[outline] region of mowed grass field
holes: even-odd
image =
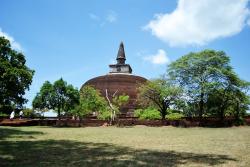
[[[8,166],[33,167],[42,166],[46,167],[51,166],[55,167],[78,166],[159,166],[188,166],[192,167],[197,166],[250,166],[250,127],[214,128],[186,128],[164,127],[153,127],[138,126],[134,127],[127,127],[123,128],[113,127],[96,127],[74,128],[38,127],[0,127],[0,167]]]

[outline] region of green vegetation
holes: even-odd
[[[183,117],[185,116],[181,113],[171,113],[169,114],[165,117],[169,120],[179,120]]]
[[[161,116],[157,109],[153,108],[145,108],[147,109],[142,110],[144,109],[139,109],[135,110],[134,116],[135,115],[137,117],[139,117],[139,119],[144,120],[154,120],[161,119]]]
[[[146,82],[138,87],[138,103],[142,110],[137,110],[135,114],[141,119],[159,119],[159,114],[162,120],[167,119],[180,119],[183,115],[187,117],[204,117],[211,116],[219,118],[222,122],[226,116],[234,116],[237,124],[242,124],[243,116],[245,116],[250,104],[250,98],[248,94],[250,83],[239,78],[230,64],[230,58],[224,51],[204,50],[203,51],[194,53],[192,52],[183,56],[170,64],[169,65],[166,72],[163,77]],[[122,106],[126,104],[129,100],[129,96],[125,95],[116,95],[117,91],[112,95],[108,95],[108,90],[106,90],[106,97],[102,97],[99,91],[89,86],[85,86],[80,92],[61,78],[52,84],[48,80],[44,83],[32,102],[33,110],[24,109],[25,116],[32,117],[37,116],[35,111],[44,112],[51,110],[57,111],[60,120],[61,115],[78,117],[81,119],[91,113],[96,112],[99,119],[110,120],[111,125],[116,120]],[[1,116],[8,116],[12,110],[20,111],[27,101],[23,96],[31,84],[34,72],[26,66],[25,55],[12,49],[9,41],[3,37],[0,37],[0,110]],[[178,114],[170,112],[170,110],[178,110]]]
[[[27,108],[25,108],[21,111],[23,111],[24,117],[30,118],[41,117],[41,114],[40,113],[36,113],[33,109]]]
[[[110,119],[110,124],[112,125],[118,118],[117,116],[120,112],[122,106],[126,104],[129,100],[129,96],[127,95],[116,95],[116,93],[111,96],[111,99],[109,96],[107,90],[106,91],[106,98],[108,102],[108,107],[106,107],[106,110],[102,110],[102,111],[97,114],[99,114],[98,118],[106,120]]]
[[[80,101],[79,105],[76,105],[74,109],[71,112],[71,114],[75,116],[80,118],[80,124],[81,122],[83,117],[93,112],[100,112],[101,110],[105,110],[107,105],[105,100],[101,95],[99,91],[90,86],[84,86],[80,91]]]
[[[52,85],[48,80],[42,86],[39,93],[38,92],[32,103],[34,109],[38,110],[39,111],[47,111],[50,109],[57,111],[60,120],[61,112],[68,112],[72,109],[79,103],[79,94],[78,90],[71,85],[69,85],[61,78],[53,83]]]
[[[226,55],[223,51],[205,50],[200,52],[194,53],[192,52],[182,57],[169,65],[168,72],[169,77],[173,81],[178,85],[184,90],[184,95],[189,98],[185,100],[186,104],[186,110],[189,116],[197,116],[201,117],[211,115],[219,117],[223,120],[226,113],[230,112],[231,109],[235,111],[238,115],[233,114],[237,117],[246,112],[250,103],[249,98],[246,93],[250,85],[250,83],[240,79],[234,71],[230,64],[230,57]]]
[[[216,128],[185,128],[163,127],[146,127],[139,126],[130,128],[121,128],[109,127],[103,128],[99,127],[73,128],[32,127],[22,127],[18,128],[4,127],[0,127],[0,166],[23,166],[27,167],[40,166],[48,167],[71,166],[151,166],[172,166],[176,167],[181,166],[189,167],[198,166],[250,166],[250,149],[246,149],[250,147],[250,127]]]
[[[149,81],[144,84],[140,85],[139,89],[138,101],[140,105],[144,108],[148,107],[152,107],[158,109],[155,111],[159,111],[161,115],[161,118],[164,120],[167,114],[167,110],[171,107],[170,106],[175,104],[177,100],[179,100],[182,90],[169,82],[166,79],[162,78],[163,79],[158,79]]]
[[[75,106],[75,108],[70,112],[75,116],[80,117],[81,121],[83,117],[88,115],[94,112],[97,114],[97,118],[103,120],[110,120],[111,125],[115,120],[120,111],[120,107],[127,103],[129,99],[129,96],[125,95],[113,95],[110,97],[107,93],[106,99],[108,100],[105,100],[105,98],[101,96],[100,92],[91,86],[87,85],[80,90],[80,101],[79,105]]]
[[[18,109],[22,108],[22,105],[28,101],[24,97],[25,91],[29,89],[29,87],[31,84],[34,73],[34,71],[30,69],[26,66],[26,62],[25,57],[23,54],[12,49],[9,40],[3,37],[0,37],[0,112],[8,114],[14,109],[18,108]]]
[[[152,80],[140,86],[139,91],[138,101],[142,108],[152,107],[156,108],[161,114],[162,119],[165,119],[166,115],[171,114],[166,117],[169,119],[180,119],[183,115],[189,117],[200,117],[213,116],[219,118],[222,122],[226,116],[234,116],[236,119],[236,124],[243,124],[242,118],[246,113],[249,108],[250,102],[250,96],[247,94],[250,87],[250,83],[239,78],[237,74],[233,70],[230,64],[230,57],[226,55],[223,51],[205,50],[200,52],[194,53],[192,52],[183,56],[170,64],[166,73],[163,78]],[[170,113],[170,109],[179,110],[178,114]]]

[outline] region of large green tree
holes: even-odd
[[[249,102],[249,97],[247,94],[247,92],[249,88],[250,83],[239,79],[240,78],[235,78],[235,80],[227,85],[223,85],[226,87],[220,87],[211,91],[208,96],[207,105],[207,112],[212,115],[218,117],[223,121],[226,115],[234,115],[236,119],[238,119],[246,114],[246,112],[249,108],[250,100]]]
[[[93,86],[85,85],[80,91],[80,102],[79,107],[78,113],[79,111],[78,116],[82,117],[89,114],[93,112],[100,112],[98,111],[103,110],[107,107],[107,103],[105,99],[101,95],[99,91],[92,87]]]
[[[36,96],[34,99],[32,104],[35,109],[42,111],[46,111],[50,109],[57,111],[59,120],[61,116],[61,112],[68,112],[72,109],[79,103],[79,94],[78,90],[71,85],[69,84],[61,78],[53,83],[52,85],[48,80],[42,86],[39,93],[38,92]]]
[[[148,81],[140,86],[138,89],[139,92],[138,97],[138,101],[141,105],[142,106],[146,107],[153,106],[158,109],[161,115],[162,120],[164,120],[166,115],[167,115],[167,110],[171,107],[169,106],[174,106],[180,98],[182,93],[182,89],[170,83],[168,80],[162,78],[160,79],[159,79]]]
[[[21,108],[23,104],[28,101],[23,97],[24,95],[26,90],[28,90],[30,85],[31,85],[33,76],[34,74],[34,70],[32,70],[26,66],[26,62],[25,57],[23,54],[12,49],[9,40],[3,37],[0,37],[0,111],[9,113],[11,109],[16,108]]]
[[[181,86],[185,90],[185,94],[188,100],[187,103],[192,105],[195,110],[198,106],[198,115],[200,118],[205,115],[209,115],[204,111],[209,111],[207,108],[211,109],[211,103],[212,107],[216,107],[217,112],[223,120],[225,113],[226,108],[229,107],[229,101],[231,104],[231,99],[234,95],[232,94],[237,90],[241,90],[241,86],[244,81],[240,80],[238,76],[234,72],[230,64],[230,58],[223,51],[205,50],[200,52],[194,53],[192,52],[182,57],[169,65],[168,72],[171,79]]]

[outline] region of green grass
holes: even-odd
[[[23,167],[28,166],[32,167],[43,166],[95,166],[191,166],[250,166],[250,127],[216,128],[185,128],[163,127],[148,127],[138,126],[136,127],[121,128],[111,127],[97,127],[75,128],[36,127],[0,127],[0,166],[19,166]]]

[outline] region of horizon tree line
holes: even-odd
[[[250,87],[250,83],[239,78],[230,64],[230,58],[224,51],[204,50],[203,51],[194,53],[194,52],[189,53],[169,64],[164,75],[158,78],[149,80],[145,83],[138,86],[138,103],[141,109],[142,114],[144,110],[151,111],[147,109],[152,107],[152,111],[159,113],[162,120],[166,119],[167,115],[174,113],[178,113],[188,117],[197,117],[201,118],[209,116],[214,116],[224,120],[225,116],[234,116],[238,119],[245,115],[247,110],[249,110],[250,100],[248,93]],[[128,102],[129,97],[126,95],[118,95],[108,99],[100,95],[99,91],[90,86],[79,90],[61,78],[52,84],[48,80],[44,83],[32,102],[33,109],[45,112],[51,109],[57,112],[60,120],[62,112],[65,115],[76,115],[82,118],[90,113],[94,111],[100,114],[99,119],[109,119],[114,121],[116,116],[119,112],[119,108]],[[0,77],[0,113],[8,113],[14,109],[22,109],[27,100],[23,96],[31,84],[34,73],[34,70],[29,69],[26,65],[25,55],[12,49],[9,41],[3,37],[0,37]]]

